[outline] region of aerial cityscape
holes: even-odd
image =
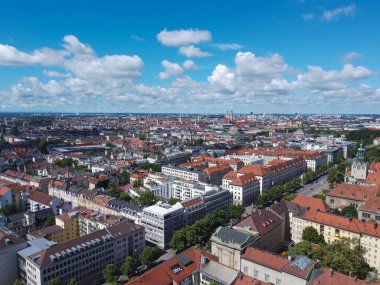
[[[0,13],[0,285],[343,285],[380,284],[380,112],[379,1],[334,0],[234,1],[66,1],[5,1]]]

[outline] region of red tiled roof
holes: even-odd
[[[362,280],[356,279],[353,277],[345,275],[341,273],[334,271],[329,270],[331,269],[323,269],[322,268],[323,272],[320,276],[317,277],[313,280],[308,283],[311,285],[343,285],[341,284],[348,285],[361,285],[368,284],[366,281]],[[380,284],[380,282],[375,282],[377,283],[370,283],[373,284]]]
[[[328,192],[327,196],[329,196],[347,199],[361,201],[365,201],[371,198],[376,197],[380,197],[380,191],[379,187],[367,186],[350,184],[346,183],[341,183],[343,184],[339,184],[334,188]]]
[[[238,228],[247,229],[251,231],[256,231],[262,236],[269,232],[276,227],[281,226],[282,220],[278,215],[271,211],[266,209],[262,209],[255,212],[250,215],[234,225],[234,228]]]
[[[375,197],[367,200],[359,209],[359,210],[363,211],[374,212],[376,213],[380,211],[380,197]]]
[[[279,255],[269,252],[257,249],[253,247],[247,247],[246,252],[242,255],[242,259],[246,259],[278,271],[282,271],[283,268],[291,263],[291,261]]]
[[[254,174],[256,176],[264,176],[269,175],[273,172],[266,166],[260,165],[247,165],[243,167],[237,172],[245,174],[250,173]]]
[[[229,183],[232,185],[243,187],[255,182],[256,181],[258,181],[255,176],[255,175],[251,173],[249,173],[242,175],[238,176]]]
[[[221,164],[223,165],[218,165],[210,167],[209,167],[204,170],[207,175],[211,175],[220,172],[232,171],[233,170],[229,164]]]
[[[6,194],[10,191],[11,191],[11,188],[4,186],[2,187],[0,187],[0,197],[5,195]]]
[[[158,285],[170,285],[174,283],[178,283],[188,277],[192,275],[195,270],[199,270],[202,256],[207,256],[208,258],[216,261],[218,259],[211,254],[197,249],[193,247],[191,247],[173,258],[138,277],[125,284],[128,285],[149,285],[153,284]],[[179,257],[181,256],[185,256],[192,260],[193,262],[187,266],[185,266],[180,262]],[[177,274],[172,271],[171,267],[176,266],[174,265],[178,264],[182,267],[183,271]]]
[[[299,195],[298,195],[291,201],[303,207],[313,209],[311,210],[315,210],[319,209],[319,210],[324,212],[328,212],[331,210],[329,206],[322,200],[317,198],[310,197]]]
[[[32,200],[44,205],[49,206],[51,201],[54,200],[54,197],[48,195],[48,194],[41,192],[37,191],[33,191],[29,196],[28,199]]]

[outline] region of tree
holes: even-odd
[[[284,196],[284,198],[283,199],[287,201],[291,201],[297,197],[297,195],[295,194],[291,194]]]
[[[152,191],[144,191],[137,199],[138,202],[141,206],[146,207],[150,206],[156,203],[156,198]]]
[[[323,235],[318,233],[318,232],[314,227],[310,226],[309,226],[304,229],[302,234],[302,238],[304,241],[308,241],[312,243],[319,244],[325,244],[325,241]]]
[[[1,208],[0,209],[0,213],[2,213],[6,215],[13,214],[11,213],[16,213],[17,211],[17,209],[15,205],[13,204],[8,204],[10,205],[6,205]]]
[[[123,191],[123,192],[120,193],[119,198],[121,200],[127,201],[131,201],[132,199],[132,197],[127,193]]]
[[[364,257],[366,250],[362,247],[357,239],[352,239],[342,238],[344,239],[339,239],[330,244],[320,246],[313,254],[313,258],[321,259],[321,266],[324,267],[331,268],[337,271],[347,275],[351,272],[355,276],[361,279],[365,279],[367,275],[370,270],[370,267],[366,261]]]
[[[61,281],[59,279],[55,278],[56,279],[52,279],[46,284],[51,285],[63,285]]]
[[[63,158],[63,159],[55,161],[55,164],[60,167],[64,168],[65,167],[71,166],[73,162],[74,161],[70,158]]]
[[[128,256],[125,260],[121,267],[121,272],[125,275],[129,277],[127,278],[130,278],[134,276],[137,268],[137,263],[135,259],[131,256]]]
[[[152,263],[160,257],[160,251],[157,247],[147,246],[139,256],[139,259],[141,263],[149,267]]]
[[[356,209],[353,205],[349,205],[342,209],[343,210],[339,213],[343,216],[349,216],[353,218],[358,218],[358,213]]]
[[[110,263],[112,264],[107,264],[107,265],[103,271],[103,275],[104,279],[108,282],[116,281],[118,278],[119,272],[117,268],[114,264]]]
[[[44,221],[43,226],[44,228],[49,227],[55,225],[55,219],[54,217],[50,217],[48,218]]]
[[[236,219],[241,218],[241,217],[244,213],[245,212],[245,208],[241,205],[232,205],[230,208],[229,212],[231,219]]]
[[[128,172],[124,171],[119,175],[119,182],[121,186],[126,185],[130,183],[130,174]]]
[[[168,202],[171,206],[172,205],[176,204],[176,203],[181,201],[181,200],[177,198],[173,198],[173,197],[169,199]]]
[[[160,172],[161,170],[161,166],[157,164],[145,162],[146,163],[143,163],[139,164],[139,168],[145,170],[150,170],[150,169],[155,172]]]
[[[310,257],[312,253],[312,246],[310,242],[305,240],[289,248],[288,253],[289,254],[300,255],[304,255]]]
[[[139,187],[141,186],[141,182],[138,180],[134,180],[132,184],[132,185],[134,188]]]
[[[71,278],[69,281],[69,282],[66,283],[66,285],[78,285],[78,283],[75,278]]]
[[[174,233],[170,241],[169,246],[179,252],[183,251],[187,246],[186,230],[187,229],[183,228]]]

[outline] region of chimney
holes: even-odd
[[[330,269],[330,277],[334,276],[333,275],[333,271],[334,273],[333,269]]]
[[[378,225],[378,223],[376,221],[374,224],[374,229],[377,229]]]

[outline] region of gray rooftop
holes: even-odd
[[[252,237],[254,237],[252,234],[243,232],[235,229],[224,227],[219,227],[213,235],[214,236],[218,237],[220,239],[224,242],[229,243],[233,243],[241,245],[243,245],[249,241]]]
[[[206,263],[202,265],[200,269],[201,273],[218,282],[219,283],[228,285],[233,283],[234,281],[237,277],[239,272],[236,270],[228,267],[220,263],[211,260]]]

